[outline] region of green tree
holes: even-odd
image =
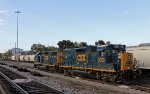
[[[105,42],[103,40],[99,40],[95,42],[95,45],[105,45]]]
[[[45,47],[44,45],[40,44],[34,44],[31,46],[31,50],[35,53],[37,53],[39,51],[43,51]]]
[[[81,42],[77,43],[79,42],[74,42],[74,48],[86,47],[87,45],[87,43],[85,42]]]
[[[95,45],[98,45],[98,42],[96,40]]]
[[[59,49],[57,47],[51,46],[46,46],[48,47],[44,47],[44,51],[53,51]]]
[[[69,40],[61,40],[63,41],[59,41],[57,44],[59,47],[59,49],[72,48],[74,47],[74,43]]]
[[[79,48],[79,44],[76,42],[74,42],[74,48]]]
[[[79,45],[79,47],[86,47],[87,45],[87,43],[85,42],[80,42]]]
[[[106,42],[107,45],[112,43],[109,41]]]

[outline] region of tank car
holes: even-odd
[[[15,58],[17,57],[13,56],[15,55],[11,56],[11,60],[13,61],[17,60]]]
[[[1,60],[4,61],[10,61],[11,60],[11,56],[6,54],[3,54]]]
[[[142,74],[146,75],[150,75],[150,57],[149,59],[150,53],[150,46],[146,46],[142,47],[144,46],[140,47],[137,46],[133,47],[129,47],[127,48],[127,52],[133,53],[134,54],[134,58],[135,64],[138,68],[139,69],[141,70]]]
[[[20,55],[19,60],[20,58],[20,62],[24,62],[25,60],[24,56],[25,58],[25,55]]]
[[[30,55],[25,55],[24,57],[24,61],[27,62],[31,61],[30,60]]]
[[[38,55],[29,55],[29,62],[33,62],[32,63],[36,62],[36,56]]]
[[[20,57],[19,59],[20,55],[12,55],[11,58],[12,61],[20,61]]]

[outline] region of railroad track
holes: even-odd
[[[106,82],[100,81],[102,80],[91,79],[83,77],[80,77],[80,79],[91,81],[99,83],[107,84],[120,87],[121,86],[128,88],[129,88],[142,91],[149,93],[150,93],[150,84],[144,84],[144,83],[137,85],[130,84],[128,85],[122,83],[118,83]]]
[[[148,85],[143,84],[141,85],[125,85],[120,83],[116,83],[104,82],[99,80],[86,78],[84,77],[79,77],[79,79],[81,79],[91,81],[98,83],[108,84],[111,85],[118,86],[118,87],[123,85],[128,87],[129,88],[142,91],[149,93],[150,93],[150,84]],[[63,75],[62,73],[58,73],[56,74]],[[29,67],[29,69],[30,69],[30,68]],[[46,70],[46,72],[47,72],[47,71]],[[51,73],[51,72],[50,71],[50,73]],[[70,76],[69,75],[69,77],[70,77]],[[32,92],[32,94],[33,94],[33,93]]]
[[[1,84],[4,89],[6,94],[9,94],[7,93],[12,94],[14,94],[12,93],[17,94],[28,94],[28,93],[15,83],[3,73],[1,71],[0,73],[0,77],[1,79],[0,80]]]
[[[14,80],[16,79],[20,80],[18,79],[25,79],[25,77],[24,77],[12,72],[12,71],[6,69],[2,67],[0,67],[0,83],[6,94],[63,94],[63,93],[52,88],[46,86],[42,84],[35,81],[31,81],[33,80],[26,82],[15,83]],[[12,75],[13,73],[13,77]]]
[[[150,85],[130,85],[131,88],[134,89],[142,91],[149,93],[150,93]]]

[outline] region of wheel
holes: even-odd
[[[106,82],[107,81],[107,77],[102,77],[101,80],[102,78],[102,82]]]
[[[99,80],[100,78],[100,76],[98,72],[96,72],[96,79]]]
[[[116,81],[117,83],[117,77],[114,73],[114,75],[111,75],[110,80],[110,81],[115,83]]]
[[[37,68],[37,64],[34,64],[34,68]]]
[[[49,67],[48,66],[45,67],[47,72],[48,70],[49,72]]]
[[[72,78],[73,76],[74,78],[74,74],[72,70],[70,68],[69,72]]]
[[[55,73],[56,71],[54,67],[53,69],[52,67],[51,72]]]
[[[64,75],[67,76],[68,74],[67,70],[64,70]]]
[[[122,79],[122,83],[126,85],[129,85],[130,84],[129,79],[123,78]]]

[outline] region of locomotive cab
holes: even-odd
[[[133,58],[133,53],[130,53],[126,52],[125,48],[126,50],[126,46],[124,45],[114,45],[113,48],[117,51],[118,55],[118,61],[119,67],[117,68],[121,71],[125,71],[132,70],[134,69]]]

